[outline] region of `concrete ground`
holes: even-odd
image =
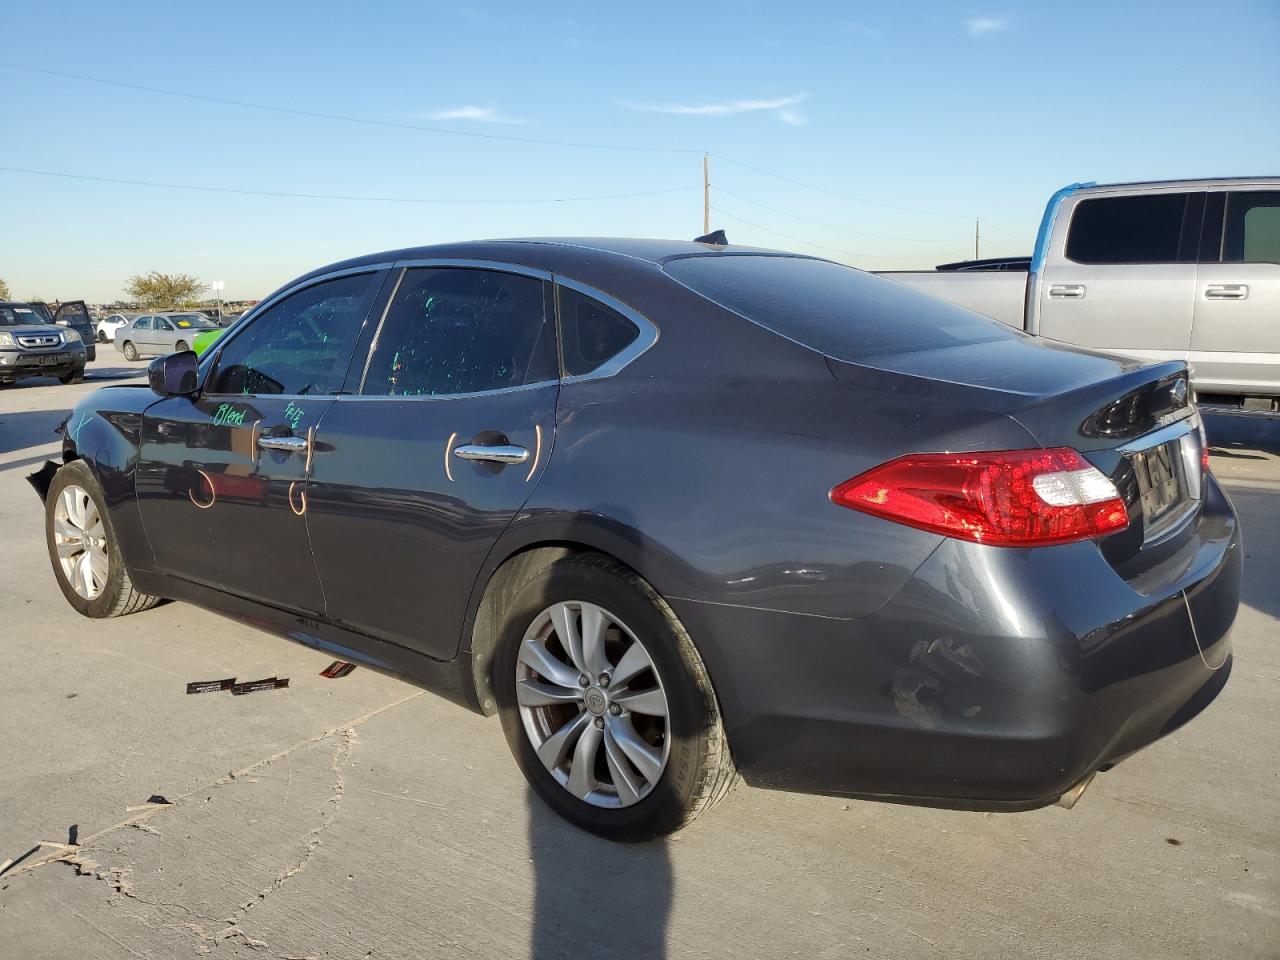
[[[512,957],[1087,958],[1280,958],[1280,456],[1280,424],[1214,421],[1214,467],[1243,515],[1247,558],[1244,598],[1235,630],[1236,669],[1221,699],[1193,723],[1099,778],[1076,808],[1007,815],[950,812],[739,789],[725,804],[669,842],[629,848],[601,842],[560,822],[529,794],[495,724],[367,669],[335,681],[318,676],[330,658],[180,603],[114,621],[81,620],[63,601],[48,567],[38,502],[23,478],[56,449],[52,428],[94,383],[66,388],[49,381],[0,392],[0,812],[0,861],[17,860],[0,878],[0,956],[11,957],[169,958],[205,954],[304,958]],[[184,694],[190,679],[291,677],[289,689],[243,696]],[[140,374],[108,351],[93,376]],[[171,805],[136,810],[156,793]]]

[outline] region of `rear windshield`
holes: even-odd
[[[790,257],[739,255],[679,258],[664,265],[668,274],[701,295],[777,333],[839,360],[853,360],[880,355],[926,350],[971,343],[1011,339],[1020,335],[1005,325],[893,282],[849,267],[827,261]]]

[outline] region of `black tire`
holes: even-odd
[[[97,341],[104,344],[108,342],[107,337],[104,331],[99,330],[97,334]]]
[[[65,465],[53,476],[46,499],[46,542],[55,577],[66,599],[77,612],[93,619],[117,617],[149,609],[162,599],[141,592],[134,587],[120,551],[117,537],[100,488],[92,472],[84,462],[77,460]],[[88,494],[102,519],[107,543],[108,572],[106,582],[99,594],[92,599],[83,598],[69,582],[58,557],[54,531],[55,508],[64,489],[71,484],[79,486]]]
[[[140,359],[140,355],[135,346],[132,342],[126,341],[122,349],[125,359],[129,361],[135,361]]]
[[[675,832],[723,799],[737,779],[715,694],[703,663],[689,635],[665,601],[636,573],[611,558],[596,554],[578,554],[562,558],[536,571],[514,594],[501,617],[494,661],[493,687],[504,732],[518,765],[535,791],[557,813],[580,828],[614,841],[639,842]],[[669,752],[665,769],[650,791],[631,806],[608,808],[597,807],[570,793],[543,765],[525,729],[516,699],[516,671],[521,642],[533,621],[552,604],[574,600],[600,605],[623,620],[641,642],[654,664],[667,697]]]
[[[175,343],[174,352],[182,352],[190,350],[190,346],[184,341],[179,340]]]
[[[78,384],[83,382],[84,378],[84,369],[80,369],[59,377],[60,382],[65,385]]]

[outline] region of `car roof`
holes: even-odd
[[[1101,193],[1138,188],[1175,191],[1205,187],[1213,188],[1250,187],[1280,187],[1280,176],[1248,176],[1244,177],[1227,177],[1123,182],[1098,184],[1080,188],[1077,193]]]

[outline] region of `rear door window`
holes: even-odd
[[[1133,196],[1105,197],[1083,200],[1075,207],[1067,239],[1066,258],[1084,264],[1121,264],[1194,262],[1193,250],[1182,250],[1183,220],[1191,193],[1157,193]]]
[[[485,269],[445,267],[407,269],[376,339],[362,393],[377,396],[442,396],[484,393],[557,379],[554,326],[549,322],[544,281],[528,276]]]
[[[1265,191],[1240,191],[1228,193],[1222,247],[1222,261],[1230,263],[1280,262],[1280,190]]]

